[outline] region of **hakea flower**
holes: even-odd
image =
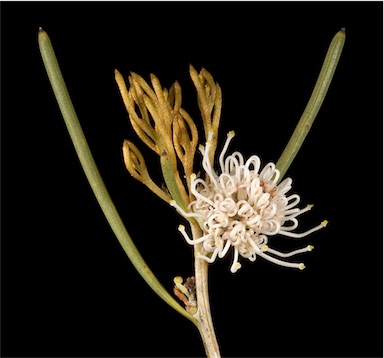
[[[190,191],[197,198],[188,205],[189,212],[184,211],[175,201],[170,202],[185,219],[195,218],[203,232],[203,237],[192,239],[188,236],[183,225],[179,225],[179,230],[189,245],[203,244],[204,253],[197,253],[197,257],[212,263],[218,257],[223,258],[232,246],[234,251],[233,263],[230,269],[234,274],[240,267],[239,255],[254,262],[258,256],[281,266],[302,269],[306,268],[303,263],[288,262],[278,258],[286,258],[314,249],[311,245],[291,252],[285,253],[273,249],[268,246],[268,237],[279,234],[291,238],[301,238],[326,226],[326,220],[319,225],[303,233],[293,233],[298,225],[297,217],[311,209],[312,205],[300,209],[296,207],[300,201],[299,195],[295,194],[287,196],[292,184],[292,178],[287,178],[277,185],[280,173],[273,163],[268,163],[259,173],[261,161],[258,156],[253,155],[246,161],[238,151],[224,158],[229,144],[234,135],[233,131],[229,133],[219,159],[221,174],[217,175],[210,162],[209,155],[213,133],[210,133],[205,148],[200,146],[200,150],[203,156],[202,166],[210,180],[206,181],[192,174]]]

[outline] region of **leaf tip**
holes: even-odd
[[[48,37],[48,35],[42,27],[39,27],[38,32],[38,37],[40,40],[45,39],[49,38]]]
[[[346,28],[344,27],[342,27],[336,35],[339,39],[345,39],[346,35]]]
[[[45,30],[41,27],[39,27],[38,32],[39,35],[46,34]]]

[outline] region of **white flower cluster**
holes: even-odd
[[[211,133],[205,148],[201,146],[200,150],[203,156],[202,165],[209,178],[208,182],[191,174],[191,191],[196,199],[190,203],[188,208],[191,212],[185,212],[173,200],[171,204],[186,218],[195,218],[204,233],[200,238],[190,239],[183,225],[179,225],[179,230],[189,244],[193,245],[201,243],[205,252],[198,253],[198,257],[211,263],[218,257],[223,258],[232,246],[234,250],[233,263],[230,270],[234,273],[240,268],[239,255],[252,261],[256,260],[257,255],[272,262],[283,266],[304,269],[304,263],[293,263],[282,260],[276,257],[284,258],[312,250],[314,246],[310,246],[287,253],[276,251],[268,246],[268,237],[278,234],[293,238],[301,238],[327,225],[327,221],[303,233],[293,233],[298,225],[297,216],[311,209],[311,204],[302,209],[296,208],[301,198],[296,194],[286,195],[291,188],[292,178],[287,178],[277,185],[280,173],[273,163],[269,163],[259,172],[261,163],[258,156],[253,155],[246,162],[240,153],[236,152],[224,158],[230,142],[234,135],[233,131],[228,134],[226,142],[219,158],[221,174],[217,175],[210,162],[208,156],[210,144]]]

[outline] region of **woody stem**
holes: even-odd
[[[198,323],[197,325],[202,338],[207,357],[212,358],[216,358],[221,357],[219,348],[214,329],[210,307],[208,285],[208,262],[195,256],[195,274],[196,294],[198,311],[194,316]],[[192,225],[192,231],[194,239],[201,237],[201,230],[194,225]],[[202,244],[195,245],[195,253],[202,249]]]

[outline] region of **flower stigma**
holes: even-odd
[[[284,253],[268,247],[268,240],[270,236],[280,235],[295,239],[304,237],[326,226],[328,222],[324,220],[321,224],[305,232],[299,233],[293,232],[298,226],[298,216],[310,210],[313,205],[308,205],[303,209],[296,208],[300,201],[300,196],[296,194],[286,195],[292,187],[292,178],[287,178],[277,185],[280,173],[273,163],[267,163],[260,172],[261,164],[260,158],[255,154],[245,160],[240,152],[235,152],[230,155],[226,156],[229,145],[235,134],[232,130],[228,135],[222,151],[219,157],[220,175],[216,173],[209,159],[209,155],[213,133],[209,133],[206,147],[200,146],[199,149],[202,154],[202,166],[207,175],[207,180],[199,179],[195,173],[191,175],[190,191],[196,197],[188,206],[189,212],[184,211],[174,200],[169,203],[185,218],[195,218],[203,232],[202,237],[191,239],[183,225],[179,225],[179,231],[189,245],[202,244],[202,251],[197,253],[197,257],[205,260],[210,263],[214,262],[217,257],[222,258],[233,248],[233,260],[230,270],[233,274],[240,268],[239,255],[253,262],[259,256],[273,263],[286,267],[304,269],[304,264],[286,261],[284,259],[302,253],[312,251],[314,246],[309,245],[303,248]]]

